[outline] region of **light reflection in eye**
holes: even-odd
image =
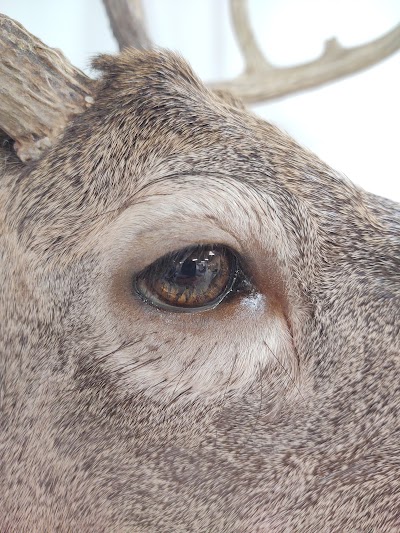
[[[220,303],[232,289],[238,275],[238,262],[236,257],[228,248],[218,245],[207,245],[188,248],[170,254],[153,263],[134,280],[135,291],[147,302],[158,307],[177,312],[185,312],[208,309],[214,307]]]

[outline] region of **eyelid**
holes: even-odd
[[[230,231],[230,227],[220,221],[218,217],[205,216],[199,211],[188,209],[191,205],[187,198],[182,202],[182,206],[177,214],[176,207],[178,200],[174,195],[168,203],[168,195],[161,206],[155,202],[147,201],[127,208],[107,227],[100,242],[96,241],[95,246],[108,253],[111,246],[113,250],[113,262],[120,269],[125,267],[131,271],[133,266],[135,273],[139,273],[161,257],[175,250],[192,246],[194,242],[203,245],[209,244],[211,242],[218,243],[241,253],[242,243],[235,232]],[[174,210],[169,208],[173,201]],[[186,223],[190,218],[190,224]]]

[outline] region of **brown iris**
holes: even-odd
[[[167,255],[155,262],[142,272],[135,280],[135,289],[145,300],[159,307],[177,311],[189,311],[195,309],[212,307],[218,304],[231,290],[237,276],[237,260],[233,253],[223,246],[209,245],[203,245],[184,249]]]

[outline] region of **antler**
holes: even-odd
[[[14,140],[14,147],[20,159],[24,162],[39,158],[43,150],[54,142],[74,115],[79,113],[93,102],[91,91],[92,80],[78,69],[72,66],[60,51],[48,47],[30,33],[20,24],[4,15],[0,15],[0,118],[0,129]]]
[[[46,148],[52,145],[61,134],[74,115],[78,114],[93,103],[92,91],[94,82],[81,71],[70,64],[61,51],[48,47],[30,33],[20,24],[0,13],[0,129],[14,141],[14,148],[19,158],[24,162],[38,159]],[[112,28],[121,48],[128,46],[139,48],[151,48],[151,42],[145,31],[143,12],[140,0],[103,0],[110,19]]]
[[[376,40],[353,48],[345,48],[334,38],[327,41],[322,55],[316,60],[293,67],[281,68],[271,65],[263,55],[258,46],[254,37],[249,20],[247,5],[247,0],[231,0],[230,4],[232,21],[238,42],[245,61],[245,71],[234,80],[212,84],[213,89],[230,91],[247,103],[253,103],[279,97],[323,84],[369,67],[399,50],[400,46],[400,25]]]
[[[60,51],[47,47],[18,23],[6,16],[0,14],[0,129],[14,140],[14,148],[23,162],[39,158],[43,150],[55,142],[73,116],[80,113],[93,102],[92,93],[94,82],[78,69],[72,66]],[[233,22],[246,65],[244,73],[233,81],[214,84],[212,89],[230,92],[247,102],[255,102],[281,96],[310,87],[316,86],[368,67],[400,49],[400,26],[372,42],[350,49],[342,48],[335,39],[327,42],[323,55],[315,61],[291,68],[278,68],[271,65],[264,57],[257,45],[250,26],[245,0],[230,0]],[[147,48],[152,46],[144,28],[144,18],[140,0],[103,0],[110,19],[112,28],[121,48],[128,46]]]
[[[148,49],[152,48],[152,43],[147,33],[145,26],[145,21],[142,4],[140,0],[103,0],[113,33],[118,43],[121,50],[127,47],[131,47],[139,49]]]

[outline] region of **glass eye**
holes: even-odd
[[[147,302],[164,309],[181,312],[212,308],[222,301],[232,289],[238,274],[238,261],[235,255],[225,247],[217,245],[199,245],[194,247],[187,248],[167,255],[155,262],[138,275],[134,281],[134,287],[137,293]]]

